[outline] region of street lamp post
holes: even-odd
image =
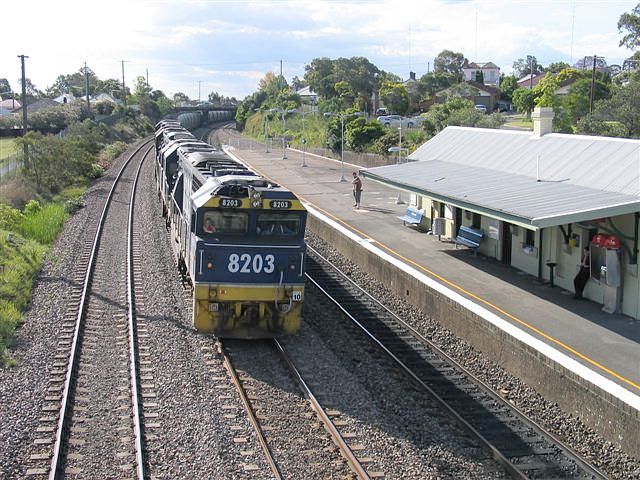
[[[397,164],[400,165],[401,163],[401,156],[403,151],[404,151],[408,153],[408,148],[403,148],[400,146],[396,147],[391,147],[387,150],[390,152],[398,152],[398,160]],[[396,204],[402,204],[406,203],[402,200],[401,194],[401,191],[399,191],[398,197],[396,201]]]
[[[288,158],[286,155],[286,141],[285,137],[286,127],[285,110],[281,110],[281,115],[283,127],[282,139],[282,159],[284,160]]]
[[[363,115],[363,112],[358,112],[347,114],[335,114],[328,112],[323,115],[328,116],[339,116],[341,123],[341,176],[339,180],[341,182],[346,182],[346,179],[344,175],[344,118],[351,116]]]
[[[306,115],[311,113],[311,114],[315,113],[312,111],[308,111],[304,112],[299,112],[302,117],[303,136],[301,140],[302,145],[303,149],[302,163],[301,167],[307,167],[305,153],[306,155],[306,136],[305,121],[305,117]]]
[[[402,146],[402,119],[401,117],[400,125],[398,128],[399,132],[399,136],[398,155],[398,164],[401,164]],[[401,191],[400,189],[396,203],[397,204],[403,204],[404,202],[402,199],[401,195]]]

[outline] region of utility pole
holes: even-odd
[[[148,89],[149,87],[149,80],[148,67],[146,70],[146,85]]]
[[[124,66],[125,60],[121,60],[122,70],[122,98],[124,106],[126,106],[126,100],[125,81],[125,75]]]
[[[591,83],[590,102],[589,113],[591,114],[593,111],[594,96],[595,84],[596,61],[597,58],[595,54],[594,54],[593,58],[592,75]]]
[[[531,56],[530,63],[530,90],[534,89],[533,88],[533,74],[534,76],[533,69],[533,56]]]
[[[23,128],[23,139],[26,135],[28,126],[27,119],[27,111],[26,88],[25,60],[25,58],[30,58],[25,55],[17,55],[21,59],[22,85],[22,106]],[[25,163],[27,160],[28,148],[25,142],[24,147],[24,151]]]
[[[201,82],[199,79],[198,84],[198,102],[201,102]]]
[[[89,89],[89,83],[87,66],[86,62],[84,62],[85,68],[85,89],[87,106],[87,110],[90,111]]]

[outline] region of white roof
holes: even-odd
[[[301,96],[318,97],[317,93],[313,92],[309,86],[306,86],[297,91],[296,93]]]
[[[529,132],[459,127],[448,127],[408,156],[414,163],[374,168],[364,172],[364,176],[418,193],[423,193],[461,207],[528,227],[539,228],[640,211],[640,140],[561,134],[549,134],[536,138]]]

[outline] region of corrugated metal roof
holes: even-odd
[[[364,176],[407,190],[428,195],[467,209],[535,228],[570,223],[640,211],[640,141],[636,140],[559,134],[549,134],[536,138],[529,132],[521,132],[460,127],[448,127],[408,157],[417,162],[369,169]]]

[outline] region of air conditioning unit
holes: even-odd
[[[442,217],[438,218],[435,218],[433,222],[432,229],[432,234],[435,235],[445,235],[445,223],[446,219]]]

